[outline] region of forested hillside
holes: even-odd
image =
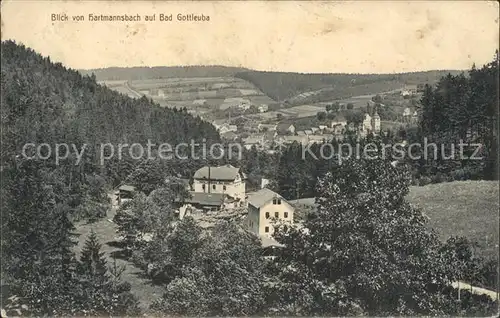
[[[192,140],[199,142],[205,137],[208,144],[219,140],[219,135],[210,124],[190,115],[184,110],[160,108],[147,99],[132,99],[97,84],[94,76],[84,76],[29,49],[12,41],[1,42],[1,128],[2,147],[1,151],[2,269],[2,304],[8,295],[18,295],[33,314],[69,315],[135,314],[137,307],[128,285],[121,282],[118,273],[108,272],[107,267],[88,254],[100,256],[96,240],[90,236],[88,248],[78,260],[73,252],[73,221],[94,219],[105,216],[109,206],[107,191],[133,173],[144,178],[144,173],[136,169],[138,163],[125,154],[123,160],[109,160],[104,166],[99,164],[98,147],[106,143],[139,143],[145,146],[149,138],[153,143],[175,144]],[[26,143],[46,144],[39,153],[43,158],[28,159],[21,154]],[[57,163],[54,154],[56,144],[68,144],[71,154]],[[163,181],[161,173],[155,172],[155,182]],[[79,152],[86,146],[81,158],[73,151],[74,146]],[[28,154],[33,156],[34,146]],[[164,173],[174,173],[164,168]]]
[[[219,77],[234,76],[236,73],[246,71],[244,68],[217,66],[175,66],[173,67],[133,67],[127,68],[119,67],[115,67],[87,70],[81,70],[80,72],[85,75],[90,75],[94,73],[98,81],[111,80],[134,80],[157,79],[174,78],[197,77]]]
[[[448,73],[457,74],[461,71],[434,71],[418,72],[395,74],[309,74],[277,72],[249,71],[236,74],[236,77],[246,80],[252,83],[267,95],[275,100],[287,101],[291,104],[317,102],[368,94],[375,94],[384,91],[388,91],[401,88],[405,85],[413,85],[429,83],[433,84]],[[296,96],[300,94],[316,91],[308,96]]]
[[[208,143],[219,140],[219,136],[211,125],[180,110],[160,108],[146,98],[132,99],[97,84],[94,77],[83,76],[77,71],[68,69],[59,63],[51,63],[50,58],[42,56],[23,46],[8,41],[2,43],[2,154],[2,161],[7,162],[20,153],[24,144],[29,142],[54,144],[58,142],[73,143],[80,146],[85,143],[90,147],[107,143],[140,143],[145,145],[148,139],[155,143],[171,143],[188,142],[192,139],[200,141],[205,137]],[[94,162],[97,158],[88,158]],[[91,156],[92,151],[85,152]]]

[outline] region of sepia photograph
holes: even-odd
[[[441,317],[499,317],[499,223],[500,219],[499,154],[499,1],[149,1],[3,0],[0,5],[1,19],[0,204],[1,214],[1,317]]]

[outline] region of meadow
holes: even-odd
[[[484,256],[498,258],[499,238],[499,185],[497,181],[456,181],[422,186],[412,186],[407,199],[422,210],[429,218],[429,225],[436,230],[441,239],[445,240],[452,236],[464,236],[478,243],[480,253]]]

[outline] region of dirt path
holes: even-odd
[[[79,238],[75,251],[78,257],[86,239],[92,229],[95,231],[99,240],[102,245],[102,250],[105,254],[109,265],[113,264],[112,253],[121,249],[107,244],[115,241],[116,233],[116,224],[112,222],[117,207],[115,197],[111,197],[113,203],[113,207],[108,213],[106,217],[95,223],[89,224],[75,224]],[[135,267],[132,263],[120,258],[116,258],[117,266],[126,266],[122,276],[123,281],[128,281],[131,285],[131,290],[138,299],[143,310],[147,310],[152,302],[163,295],[164,289],[159,286],[152,285],[150,281],[140,276],[142,272],[140,269]]]
[[[492,290],[489,290],[484,288],[473,286],[467,283],[463,282],[457,283],[459,282],[455,282],[451,285],[455,288],[461,287],[460,288],[461,290],[465,290],[470,291],[474,294],[482,295],[486,295],[490,297],[493,301],[498,299],[498,293]]]

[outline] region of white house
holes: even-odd
[[[280,221],[292,224],[294,217],[294,207],[289,203],[283,197],[269,189],[263,188],[256,192],[249,195],[248,202],[248,210],[247,225],[249,230],[259,236],[270,237],[274,232],[274,226],[276,221]]]
[[[195,193],[201,193],[224,194],[237,200],[244,203],[246,194],[245,185],[246,176],[239,169],[229,164],[228,165],[215,167],[206,166],[199,169],[195,172],[193,179],[194,179],[193,186]]]

